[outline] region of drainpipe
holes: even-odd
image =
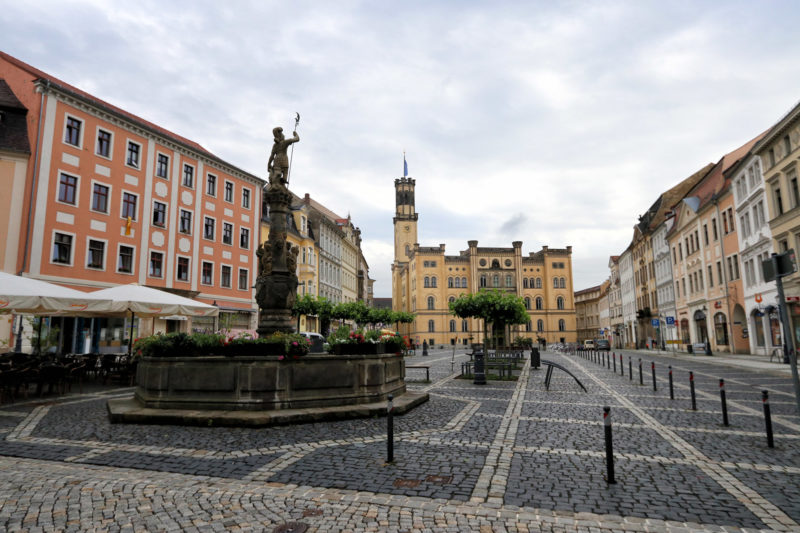
[[[38,86],[41,96],[39,114],[37,124],[37,131],[36,142],[34,152],[34,165],[27,218],[24,244],[23,251],[23,261],[20,269],[17,275],[22,275],[27,268],[27,264],[33,206],[33,202],[39,170],[39,150],[41,135],[41,126],[44,103],[44,96],[48,92],[50,85],[50,80],[45,80],[44,86]],[[15,351],[20,352],[22,348],[22,333],[23,327],[21,315],[20,317],[15,342]]]
[[[733,354],[735,350],[733,331],[733,318],[730,306],[729,292],[726,269],[726,260],[724,248],[724,235],[720,235],[720,242],[722,258],[722,264],[723,280],[725,292],[726,305],[728,312],[728,322],[727,326],[729,331],[729,339],[730,353]],[[715,206],[717,217],[717,221],[720,221],[720,212],[718,203],[719,199],[715,192],[712,196],[712,201]],[[722,230],[721,224],[719,229]],[[711,321],[713,324],[713,316]]]

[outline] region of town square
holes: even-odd
[[[0,531],[530,532],[709,532],[800,531],[800,282],[795,251],[800,248],[800,109],[793,24],[800,19],[798,5],[781,0],[762,5],[720,0],[702,3],[610,2],[324,2],[140,3],[36,1],[4,4],[0,76]]]

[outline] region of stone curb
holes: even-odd
[[[256,427],[374,417],[386,415],[387,405],[384,401],[357,405],[262,411],[235,411],[213,410],[200,411],[194,410],[144,408],[132,397],[113,399],[106,402],[111,423],[157,424],[212,427],[216,426],[229,427]],[[394,414],[401,415],[429,400],[428,393],[408,392],[394,399]]]

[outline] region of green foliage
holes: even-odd
[[[309,340],[298,334],[277,333],[265,338],[254,338],[248,334],[243,334],[233,337],[227,337],[217,334],[200,334],[173,333],[169,334],[159,334],[141,338],[135,340],[133,346],[133,354],[138,357],[171,357],[175,356],[186,357],[211,355],[242,356],[277,355],[306,355],[309,350]]]
[[[513,340],[513,345],[521,347],[528,349],[533,345],[534,341],[531,337],[518,337]]]
[[[295,303],[292,310],[292,316],[307,315],[318,315],[321,306],[320,301],[316,299],[310,294],[306,293],[301,297],[296,299]]]
[[[340,326],[332,333],[328,336],[327,341],[330,345],[338,344],[347,340],[350,334],[350,329],[346,326]]]
[[[449,304],[451,312],[461,318],[479,318],[489,322],[503,324],[526,324],[529,318],[522,298],[508,293],[493,290],[491,291],[482,291],[472,294],[464,294]]]

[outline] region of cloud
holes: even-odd
[[[438,2],[371,3],[352,0],[333,2],[170,2],[144,1],[132,6],[98,1],[10,3],[0,12],[0,21],[15,30],[4,33],[4,51],[157,124],[196,141],[237,167],[264,177],[273,126],[292,126],[295,111],[302,116],[293,163],[292,188],[300,195],[307,192],[338,214],[350,214],[362,233],[376,296],[389,296],[393,242],[394,179],[402,175],[402,152],[406,151],[412,176],[416,178],[420,242],[428,246],[446,242],[449,254],[465,248],[468,239],[501,246],[523,239],[525,250],[572,245],[576,289],[596,285],[608,275],[606,256],[619,254],[629,243],[636,218],[666,189],[770,126],[797,100],[800,73],[795,67],[800,44],[790,37],[800,6],[785,1],[770,2],[770,9],[744,3],[666,3],[630,1],[549,3],[501,1],[489,4]],[[786,27],[776,32],[776,19]]]

